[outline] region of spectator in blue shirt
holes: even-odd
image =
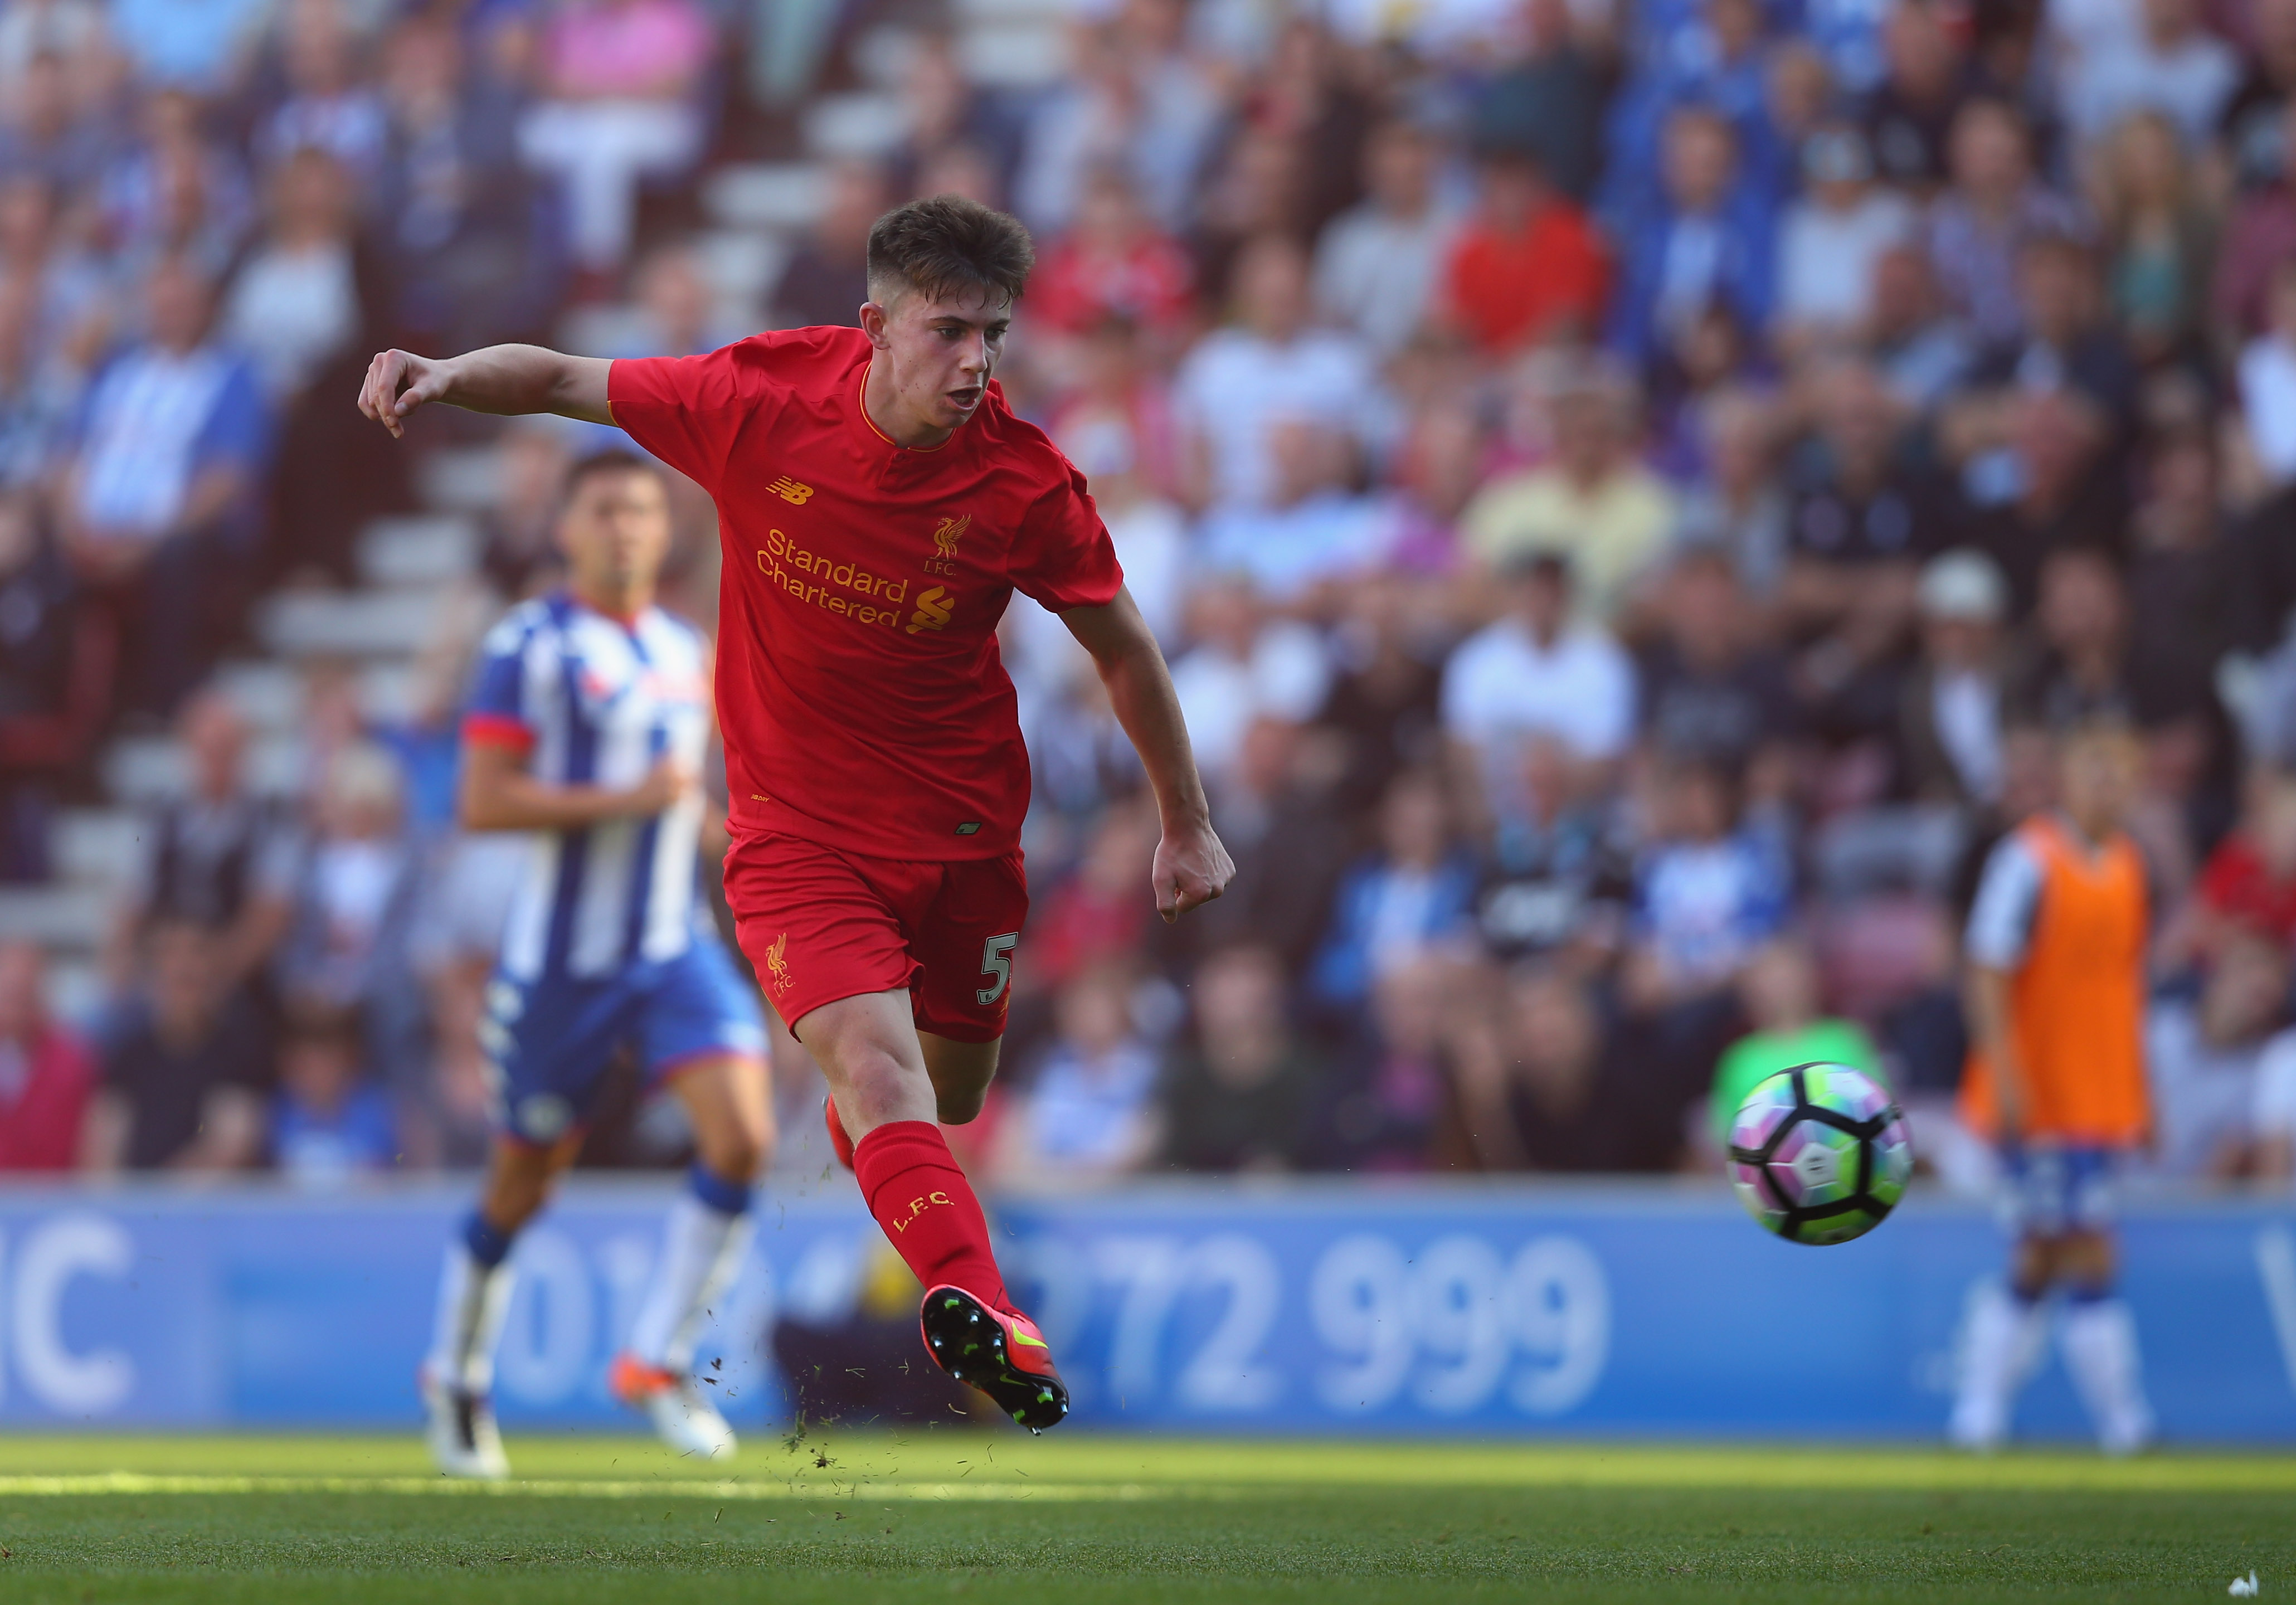
[[[271,417],[252,364],[209,338],[212,284],[191,262],[169,257],[154,267],[144,286],[150,336],[118,356],[95,379],[85,407],[62,502],[65,550],[82,576],[108,596],[138,652],[135,692],[144,708],[165,714],[197,678],[257,544],[262,474],[269,454]]]
[[[1476,149],[1519,151],[1534,156],[1554,185],[1582,206],[1589,199],[1603,161],[1597,143],[1605,92],[1602,67],[1573,37],[1573,18],[1566,0],[1529,0],[1521,8],[1522,53],[1480,86],[1469,111],[1472,137]]]
[[[388,41],[381,85],[389,124],[371,215],[377,220],[376,242],[390,268],[394,291],[389,319],[414,349],[458,350],[543,332],[556,302],[563,264],[554,194],[518,165],[515,132],[522,98],[517,90],[479,69],[451,18],[425,12],[403,22]]]
[[[94,119],[78,115],[74,105],[69,67],[63,55],[43,50],[28,60],[10,87],[14,102],[5,127],[0,128],[0,176],[10,179],[29,177],[62,192],[74,192],[93,181],[102,166],[107,134]]]
[[[1612,306],[1609,338],[1613,348],[1645,364],[1699,325],[1703,315],[1720,306],[1744,329],[1767,328],[1773,291],[1774,221],[1760,197],[1741,179],[1738,138],[1726,118],[1706,107],[1685,106],[1668,118],[1662,145],[1663,201],[1653,210],[1626,224],[1620,240],[1623,273]]]
[[[390,1101],[378,1085],[363,1077],[359,1049],[361,1033],[355,1015],[316,1014],[295,1023],[283,1044],[279,1062],[280,1085],[272,1104],[271,1135],[273,1163],[290,1181],[310,1188],[338,1187],[357,1175],[391,1168],[399,1147]]]
[[[1741,970],[1759,949],[1785,928],[1792,913],[1792,873],[1786,846],[1778,831],[1742,816],[1740,777],[1726,761],[1698,754],[1664,758],[1654,774],[1651,808],[1658,815],[1656,839],[1638,866],[1635,910],[1622,983],[1634,1061],[1646,1073],[1644,1101],[1651,1109],[1686,1110],[1706,1091],[1718,1056],[1743,1029],[1735,987]]]
[[[222,96],[245,81],[264,24],[273,12],[268,0],[111,0],[111,37],[132,60],[143,82],[185,89],[207,96]]]
[[[1329,934],[1312,967],[1312,988],[1322,1005],[1350,1012],[1365,1005],[1379,976],[1428,955],[1431,949],[1468,936],[1479,872],[1472,858],[1454,839],[1450,808],[1440,781],[1429,772],[1406,772],[1390,785],[1380,811],[1380,850],[1357,865],[1339,889]]]
[[[1783,929],[1791,911],[1791,871],[1784,846],[1768,832],[1742,821],[1738,782],[1725,760],[1702,756],[1672,757],[1661,766],[1655,790],[1660,818],[1659,838],[1639,866],[1626,985],[1629,1002],[1644,1010],[1670,1008],[1725,995],[1754,951]]]

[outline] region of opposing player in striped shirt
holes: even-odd
[[[434,1345],[421,1373],[432,1454],[447,1475],[500,1478],[508,1470],[488,1401],[493,1352],[512,1290],[508,1250],[579,1150],[585,1123],[616,1047],[631,1044],[650,1083],[666,1083],[685,1107],[698,1151],[630,1341],[612,1364],[611,1388],[682,1452],[723,1457],[734,1449],[732,1432],[690,1372],[705,1308],[737,1266],[749,1239],[750,1191],[771,1141],[762,1020],[755,995],[709,926],[697,896],[698,848],[705,807],[698,779],[712,725],[709,644],[695,629],[654,605],[655,580],[671,535],[666,487],[659,470],[633,454],[614,451],[590,457],[572,470],[557,534],[570,569],[566,588],[514,609],[487,638],[465,725],[460,814],[470,830],[529,831],[531,855],[512,907],[481,1025],[499,1133],[482,1196],[446,1255]]]

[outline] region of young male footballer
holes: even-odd
[[[2144,1446],[2152,1433],[2132,1316],[2118,1295],[2111,1191],[2117,1166],[2146,1135],[2150,1118],[2143,1036],[2151,899],[2144,858],[2123,826],[2140,758],[2136,733],[2118,714],[2090,712],[2059,733],[2059,807],[2030,819],[2002,839],[1987,860],[1966,937],[1972,1050],[1962,1090],[1964,1118],[2001,1144],[2016,1241],[2006,1296],[1986,1296],[1972,1309],[1950,1433],[1961,1445],[1988,1450],[2005,1439],[2017,1382],[2043,1336],[2048,1295],[2061,1290],[2066,1301],[2060,1336],[2064,1360],[2108,1453],[2128,1454]]]
[[[709,1303],[737,1267],[749,1239],[750,1191],[771,1138],[763,1021],[753,991],[719,941],[697,898],[696,850],[705,807],[698,780],[710,731],[709,645],[698,630],[654,605],[655,583],[672,531],[667,485],[659,467],[626,450],[595,454],[572,468],[556,532],[569,568],[563,589],[515,608],[485,639],[466,720],[459,808],[467,827],[529,832],[529,858],[509,914],[480,1031],[489,1058],[498,1134],[481,1200],[447,1252],[432,1349],[421,1372],[433,1458],[449,1476],[503,1477],[508,1470],[488,1400],[494,1351],[511,1290],[508,1249],[581,1147],[582,1130],[617,1045],[633,1044],[648,1077],[667,1083],[685,1105],[698,1151],[627,1352],[614,1359],[609,1386],[681,1452],[715,1457],[731,1453],[734,1435],[691,1372],[695,1343]]]
[[[554,413],[611,424],[710,491],[719,512],[723,566],[716,691],[732,791],[726,885],[742,946],[771,1001],[827,1075],[830,1130],[888,1238],[923,1285],[922,1336],[935,1361],[1034,1429],[1062,1420],[1068,1399],[1042,1335],[1005,1291],[980,1205],[936,1124],[973,1119],[995,1071],[1028,897],[1019,841],[1030,773],[994,632],[1015,588],[1059,614],[1093,659],[1154,790],[1163,831],[1151,867],[1154,898],[1168,921],[1221,894],[1234,866],[1214,831],[1170,678],[1079,474],[1038,430],[1011,413],[993,376],[1034,252],[1020,223],[975,202],[943,195],[897,208],[872,228],[861,326],[775,332],[695,357],[604,361],[509,345],[439,361],[389,350],[370,364],[359,405],[396,435],[414,409],[431,401],[495,414]]]

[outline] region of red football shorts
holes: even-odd
[[[736,839],[725,859],[725,887],[742,947],[775,1012],[794,1028],[813,1010],[848,996],[906,988],[911,994],[914,1020],[921,1030],[964,1042],[989,1042],[1003,1036],[1008,1010],[1012,960],[1029,906],[1022,856],[952,862],[891,860],[865,856],[785,834],[763,833]]]

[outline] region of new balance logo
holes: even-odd
[[[785,475],[778,478],[767,487],[768,490],[780,496],[790,504],[799,506],[805,504],[815,493],[812,487],[796,481]]]
[[[906,633],[914,635],[924,630],[940,631],[946,627],[952,615],[954,602],[944,587],[936,585],[921,593],[916,599],[916,610],[906,626]]]

